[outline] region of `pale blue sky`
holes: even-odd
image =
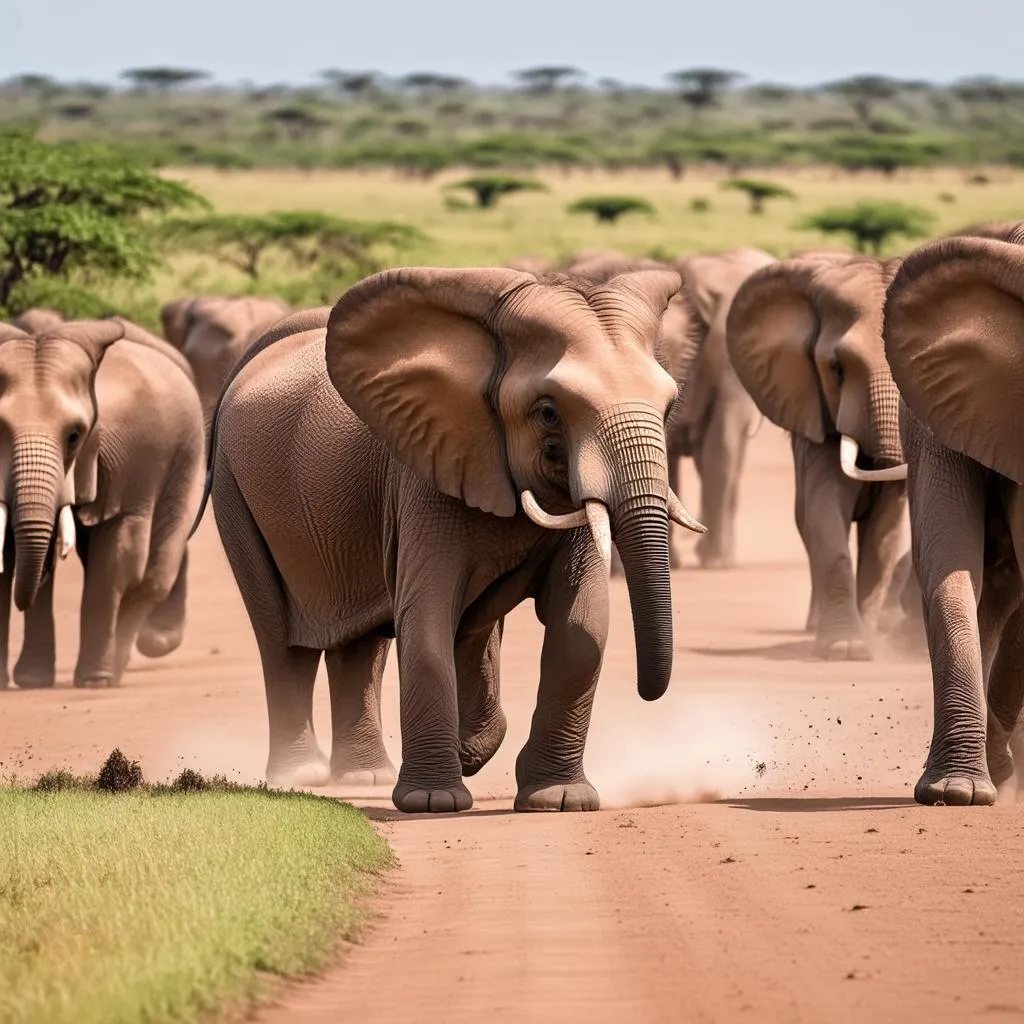
[[[573,64],[593,74],[636,83],[659,84],[665,71],[696,65],[714,65],[746,72],[752,79],[808,84],[865,71],[940,82],[977,73],[1024,79],[1024,0],[665,0],[269,0],[0,0],[0,77],[32,70],[64,79],[112,80],[127,66],[169,64],[210,70],[220,81],[304,82],[322,68],[375,69],[392,74],[425,69],[461,75],[483,82],[502,82],[508,70],[544,63]]]

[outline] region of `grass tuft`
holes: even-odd
[[[363,917],[361,902],[374,875],[392,864],[391,851],[360,812],[348,805],[321,797],[248,787],[186,769],[170,785],[146,785],[137,764],[115,750],[95,780],[63,771],[48,772],[30,788],[0,787],[0,1019],[7,1024],[113,1024],[178,1022],[245,1007],[269,992],[268,976],[301,976],[325,967],[343,939],[352,939]]]

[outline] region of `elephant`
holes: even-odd
[[[47,308],[37,307],[28,310],[13,319],[12,325],[30,334],[40,333],[63,322],[64,318],[62,314],[55,310]]]
[[[75,687],[119,686],[134,643],[145,656],[160,657],[179,646],[184,631],[187,582],[186,539],[202,486],[203,434],[202,414],[189,367],[179,353],[135,324],[119,319],[62,322],[33,335],[12,326],[0,326],[0,575],[0,688],[9,686],[8,658],[11,600],[25,615],[25,638],[12,678],[20,689],[51,687],[55,682],[53,588],[55,563],[76,547],[84,567],[80,645],[74,676]]]
[[[1021,347],[1024,343],[1024,220],[978,237],[953,237],[927,244],[908,256],[889,288],[885,308],[885,351],[902,398],[900,428],[907,464],[913,564],[919,583],[933,680],[934,722],[928,759],[915,789],[915,799],[922,804],[987,805],[1020,789],[1024,756],[1024,580],[1024,384],[1021,377]]]
[[[727,317],[727,349],[739,379],[765,416],[790,433],[796,480],[795,522],[808,555],[813,583],[807,630],[815,632],[814,653],[820,658],[862,660],[872,657],[872,638],[898,562],[908,546],[905,480],[907,471],[900,445],[898,414],[899,395],[885,359],[882,342],[882,313],[885,290],[899,263],[869,257],[821,253],[810,258],[781,260],[752,273],[738,289]],[[857,523],[858,555],[855,572],[848,537],[852,523]]]
[[[205,420],[208,426],[222,386],[231,369],[252,342],[291,311],[288,306],[274,298],[247,296],[232,298],[202,296],[194,299],[179,299],[165,305],[161,311],[164,334],[168,341],[183,353],[191,366],[199,393]]]
[[[392,803],[404,812],[465,810],[473,800],[463,781],[491,757],[506,733],[499,688],[498,654],[504,615],[531,596],[545,629],[536,713],[516,766],[517,810],[593,810],[600,798],[583,771],[584,746],[608,629],[608,573],[613,540],[624,562],[636,640],[638,693],[657,700],[667,688],[673,662],[668,519],[700,529],[668,487],[665,423],[677,386],[654,356],[662,313],[682,282],[668,270],[623,274],[601,285],[498,268],[444,269],[418,267],[379,272],[349,289],[332,308],[293,314],[264,336],[237,365],[217,407],[207,487],[220,536],[254,630],[262,662],[269,719],[268,783],[283,785],[395,781]],[[403,761],[397,778],[382,741],[379,711],[381,674],[391,638],[397,639]],[[312,725],[312,690],[322,651],[331,691],[333,746],[329,763],[321,752]]]
[[[531,273],[538,277],[556,270],[555,262],[543,257],[531,256],[525,256],[508,261],[505,266],[510,269]]]
[[[680,462],[683,457],[693,457],[701,483],[701,510],[699,518],[709,531],[699,538],[696,554],[702,568],[726,568],[735,565],[735,542],[739,483],[749,436],[759,415],[733,370],[726,348],[725,322],[734,293],[751,272],[775,261],[771,255],[755,248],[681,258],[670,266],[682,275],[684,287],[670,303],[663,319],[660,344],[663,361],[678,384],[679,398],[668,421],[669,488],[680,493]],[[626,270],[653,269],[664,265],[650,259],[632,259],[613,253],[591,256],[570,265],[567,272],[598,283]],[[684,560],[679,531],[673,531],[670,553],[672,568],[680,567]]]

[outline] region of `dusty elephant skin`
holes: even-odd
[[[176,300],[162,307],[161,316],[166,339],[186,357],[192,369],[202,405],[204,418],[208,426],[223,385],[235,364],[253,342],[291,311],[285,304],[275,299],[255,296],[228,298],[203,296]]]
[[[815,652],[819,657],[861,659],[871,657],[869,642],[887,598],[896,565],[906,549],[906,470],[900,446],[897,393],[882,347],[882,313],[885,290],[896,269],[896,262],[838,254],[822,254],[777,262],[752,274],[738,290],[727,317],[727,345],[737,375],[765,416],[791,433],[796,479],[796,523],[809,557],[813,590],[807,628],[816,633]],[[848,536],[854,522],[858,532],[858,563],[854,571]]]
[[[33,336],[13,326],[0,327],[0,532],[4,538],[0,598],[0,685],[7,686],[11,600],[25,615],[25,639],[12,679],[21,688],[52,687],[55,680],[53,593],[55,563],[76,545],[85,570],[79,654],[73,681],[79,687],[118,686],[134,643],[151,658],[171,652],[182,642],[187,579],[185,552],[191,513],[201,485],[203,440],[201,413],[189,370],[177,352],[136,325],[120,320],[60,322]]]
[[[1024,756],[1021,715],[1024,698],[1024,593],[1020,556],[1024,539],[1024,360],[1024,225],[1022,221],[989,238],[958,237],[926,245],[908,257],[889,289],[885,319],[886,352],[902,396],[901,431],[909,468],[908,489],[914,566],[921,588],[934,691],[933,735],[926,767],[915,789],[915,799],[924,804],[993,804],[1000,789],[1015,793]]]
[[[504,736],[497,659],[503,616],[530,596],[545,627],[537,705],[530,736],[517,761],[517,809],[597,809],[599,797],[583,773],[584,746],[608,628],[608,566],[613,539],[623,559],[633,612],[639,694],[653,700],[666,691],[673,661],[668,518],[689,519],[667,484],[665,418],[677,388],[653,355],[661,317],[681,279],[665,269],[625,275],[593,288],[559,276],[544,278],[507,269],[451,270],[416,268],[378,273],[350,290],[333,308],[290,316],[249,350],[224,393],[215,422],[211,488],[217,525],[255,632],[265,677],[270,737],[267,779],[278,785],[391,780],[395,774],[380,737],[380,677],[391,638],[398,638],[403,763],[392,798],[401,811],[453,811],[472,806],[463,780],[490,759]],[[333,746],[329,764],[320,752],[311,721],[312,691],[321,652],[325,652],[331,695]]]

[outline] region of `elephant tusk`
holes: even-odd
[[[668,515],[671,520],[684,527],[698,534],[703,534],[707,533],[707,528],[696,519],[687,511],[682,502],[670,489],[668,495]]]
[[[539,526],[549,529],[562,530],[578,528],[588,524],[587,512],[582,509],[562,515],[552,515],[544,511],[536,500],[531,491],[525,489],[521,495],[522,508],[532,522]]]
[[[607,508],[601,501],[589,500],[585,504],[585,513],[595,545],[602,559],[605,577],[609,577],[611,572],[611,557],[612,541],[610,519]]]
[[[859,453],[859,446],[856,440],[846,435],[842,435],[840,443],[840,462],[843,473],[849,478],[861,482],[887,482],[902,481],[907,479],[907,467],[906,463],[896,466],[878,470],[866,470],[858,468],[856,464]]]
[[[4,571],[4,556],[3,549],[5,545],[8,520],[8,507],[6,503],[0,502],[0,576]]]
[[[73,511],[70,505],[63,505],[60,510],[58,518],[57,539],[57,551],[61,560],[65,559],[75,547],[76,541],[76,530]]]

